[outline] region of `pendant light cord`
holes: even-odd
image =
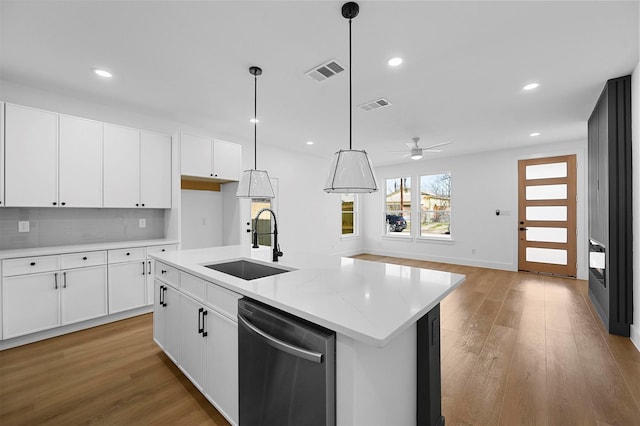
[[[254,75],[254,170],[257,170],[257,75]]]
[[[351,27],[352,19],[349,19],[349,150],[352,150],[352,63],[351,56],[352,58],[351,47]]]

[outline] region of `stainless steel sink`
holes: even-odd
[[[227,274],[246,280],[251,280],[284,273],[291,271],[284,269],[270,266],[245,260],[238,260],[236,261],[206,265],[202,265],[208,268]]]

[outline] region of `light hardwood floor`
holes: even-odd
[[[640,425],[640,354],[628,339],[609,335],[604,330],[590,305],[585,281],[361,254],[362,259],[422,267],[466,274],[467,280],[441,303],[443,412],[447,425]],[[228,424],[159,349],[152,340],[151,314],[0,352],[0,425],[65,425],[88,424],[124,425],[224,425]]]

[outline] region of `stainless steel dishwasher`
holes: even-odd
[[[257,425],[263,426],[278,425],[336,425],[335,405],[335,332],[247,298],[238,301],[239,401],[239,422],[240,426]]]

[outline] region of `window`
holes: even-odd
[[[341,232],[342,236],[353,236],[357,235],[357,198],[355,194],[341,194],[341,203],[342,223]]]
[[[386,229],[385,233],[388,235],[399,235],[410,236],[411,224],[411,177],[403,177],[401,178],[391,178],[385,180],[386,195],[385,200],[385,217]]]
[[[432,236],[439,237],[451,235],[451,173],[443,173],[439,174],[420,176],[420,236]]]
[[[258,244],[260,245],[271,246],[271,212],[265,212],[261,214],[257,224],[255,224],[258,234]],[[251,219],[253,220],[261,209],[266,208],[271,208],[271,200],[267,199],[251,199]]]

